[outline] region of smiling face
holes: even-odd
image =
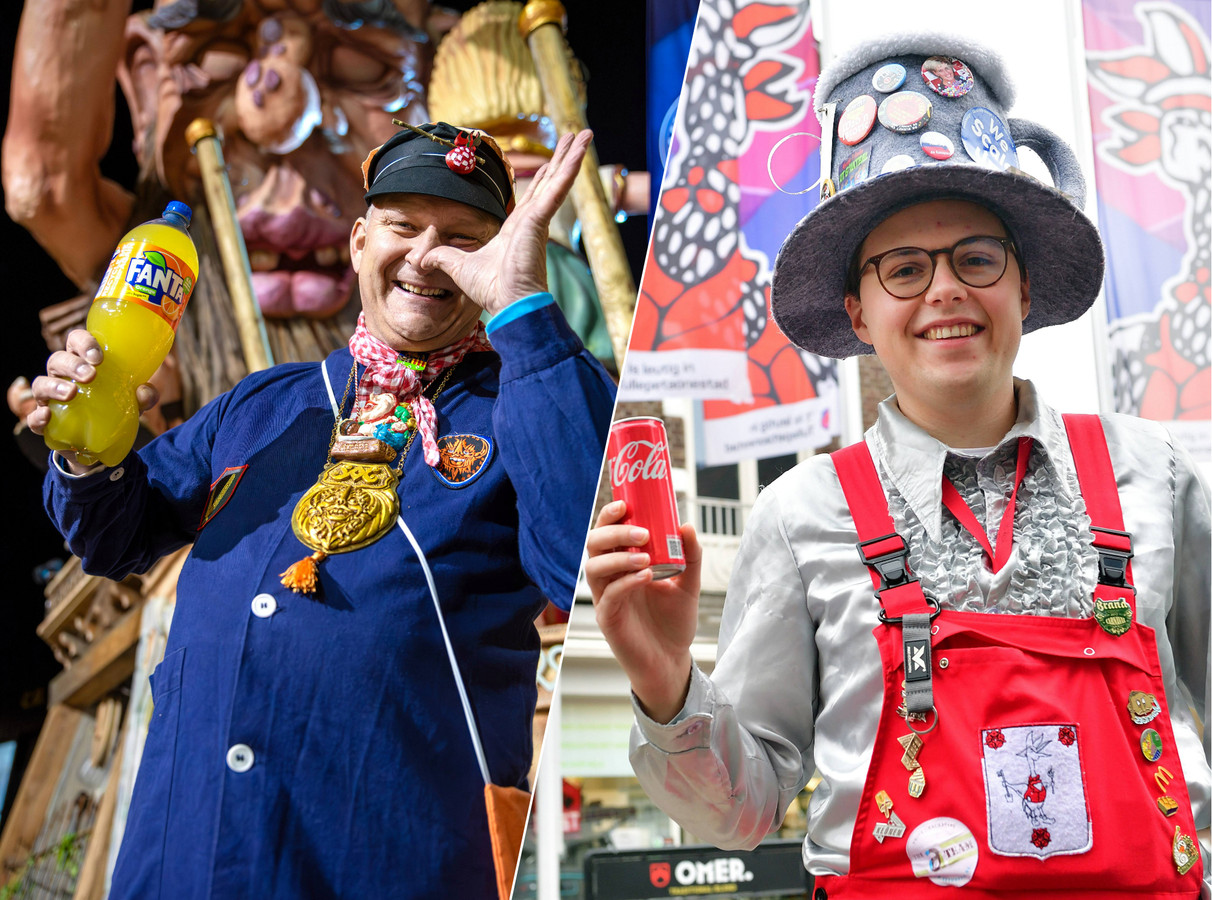
[[[355,223],[350,239],[351,261],[357,276],[368,331],[397,350],[427,351],[446,347],[470,333],[482,309],[466,296],[443,271],[428,265],[425,258],[432,248],[443,245],[473,252],[489,242],[499,229],[499,223],[486,213],[456,201],[417,194],[393,194],[376,198],[363,217]]]
[[[1027,278],[1021,276],[1017,259],[1011,258],[1001,279],[987,288],[974,288],[959,281],[951,267],[948,254],[935,256],[935,274],[928,288],[911,299],[898,299],[883,289],[873,265],[861,272],[857,295],[847,295],[845,304],[857,337],[872,346],[891,377],[901,409],[914,422],[932,421],[959,409],[993,409],[1013,400],[1012,368],[1022,335],[1022,322],[1030,308]],[[1009,236],[997,215],[976,204],[957,199],[920,203],[891,216],[870,232],[857,253],[860,261],[899,247],[917,247],[930,251],[950,247],[966,237],[982,235],[1001,237]]]

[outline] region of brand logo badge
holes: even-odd
[[[1098,624],[1104,631],[1113,636],[1120,636],[1128,631],[1132,623],[1132,609],[1125,599],[1121,598],[1113,600],[1095,600],[1094,616]]]

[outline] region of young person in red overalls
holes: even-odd
[[[619,522],[622,504],[607,505],[590,535],[587,570],[602,630],[630,679],[637,704],[631,763],[648,793],[692,834],[724,847],[752,847],[775,828],[815,769],[823,778],[810,799],[804,857],[820,898],[949,896],[1194,898],[1206,893],[1208,824],[1209,500],[1186,453],[1156,424],[1128,417],[1061,417],[1011,372],[1022,332],[1075,319],[1096,299],[1103,268],[1099,235],[1078,208],[1085,189],[1072,151],[1045,128],[1005,116],[1014,93],[997,57],[986,49],[936,36],[907,35],[859,47],[824,70],[814,99],[823,128],[827,195],[783,243],[772,284],[772,314],[791,341],[812,352],[839,358],[875,351],[896,387],[862,444],[802,463],[762,492],[749,517],[728,592],[715,670],[707,678],[691,661],[701,552],[691,527],[684,528],[688,565],[681,577],[654,583],[646,554],[624,551],[647,538]],[[1056,188],[1020,171],[1015,150],[1025,144],[1039,153]],[[880,106],[875,122],[862,115],[865,94]],[[955,78],[929,80],[941,57]]]

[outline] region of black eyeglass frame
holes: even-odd
[[[947,254],[951,262],[951,268],[957,279],[969,287],[986,288],[997,284],[1005,274],[1009,263],[1009,253],[1007,253],[1002,270],[996,278],[986,284],[975,285],[966,280],[955,268],[953,262],[953,254],[960,245],[970,241],[983,240],[991,240],[1001,244],[1004,250],[1012,251],[1020,270],[1020,276],[1026,273],[1018,247],[1012,238],[989,235],[974,235],[959,240],[950,247],[933,250],[910,246],[897,247],[871,257],[855,270],[852,277],[853,292],[857,295],[859,283],[868,266],[875,265],[877,279],[884,290],[894,298],[907,300],[919,296],[929,288],[937,269],[936,257],[940,254]],[[926,254],[931,262],[931,271],[925,287],[913,294],[902,296],[889,289],[884,283],[879,270],[879,262],[888,255],[905,250],[915,250]]]

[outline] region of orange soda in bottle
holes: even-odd
[[[83,466],[99,461],[112,468],[131,451],[138,429],[139,413],[135,387],[147,381],[167,357],[181,316],[196,282],[199,259],[188,229],[192,213],[186,204],[174,201],[168,204],[162,217],[136,226],[121,239],[87,315],[86,328],[99,342],[104,357],[92,381],[79,385],[77,393],[71,400],[50,402],[51,418],[44,432],[45,443],[53,450],[73,450]]]

